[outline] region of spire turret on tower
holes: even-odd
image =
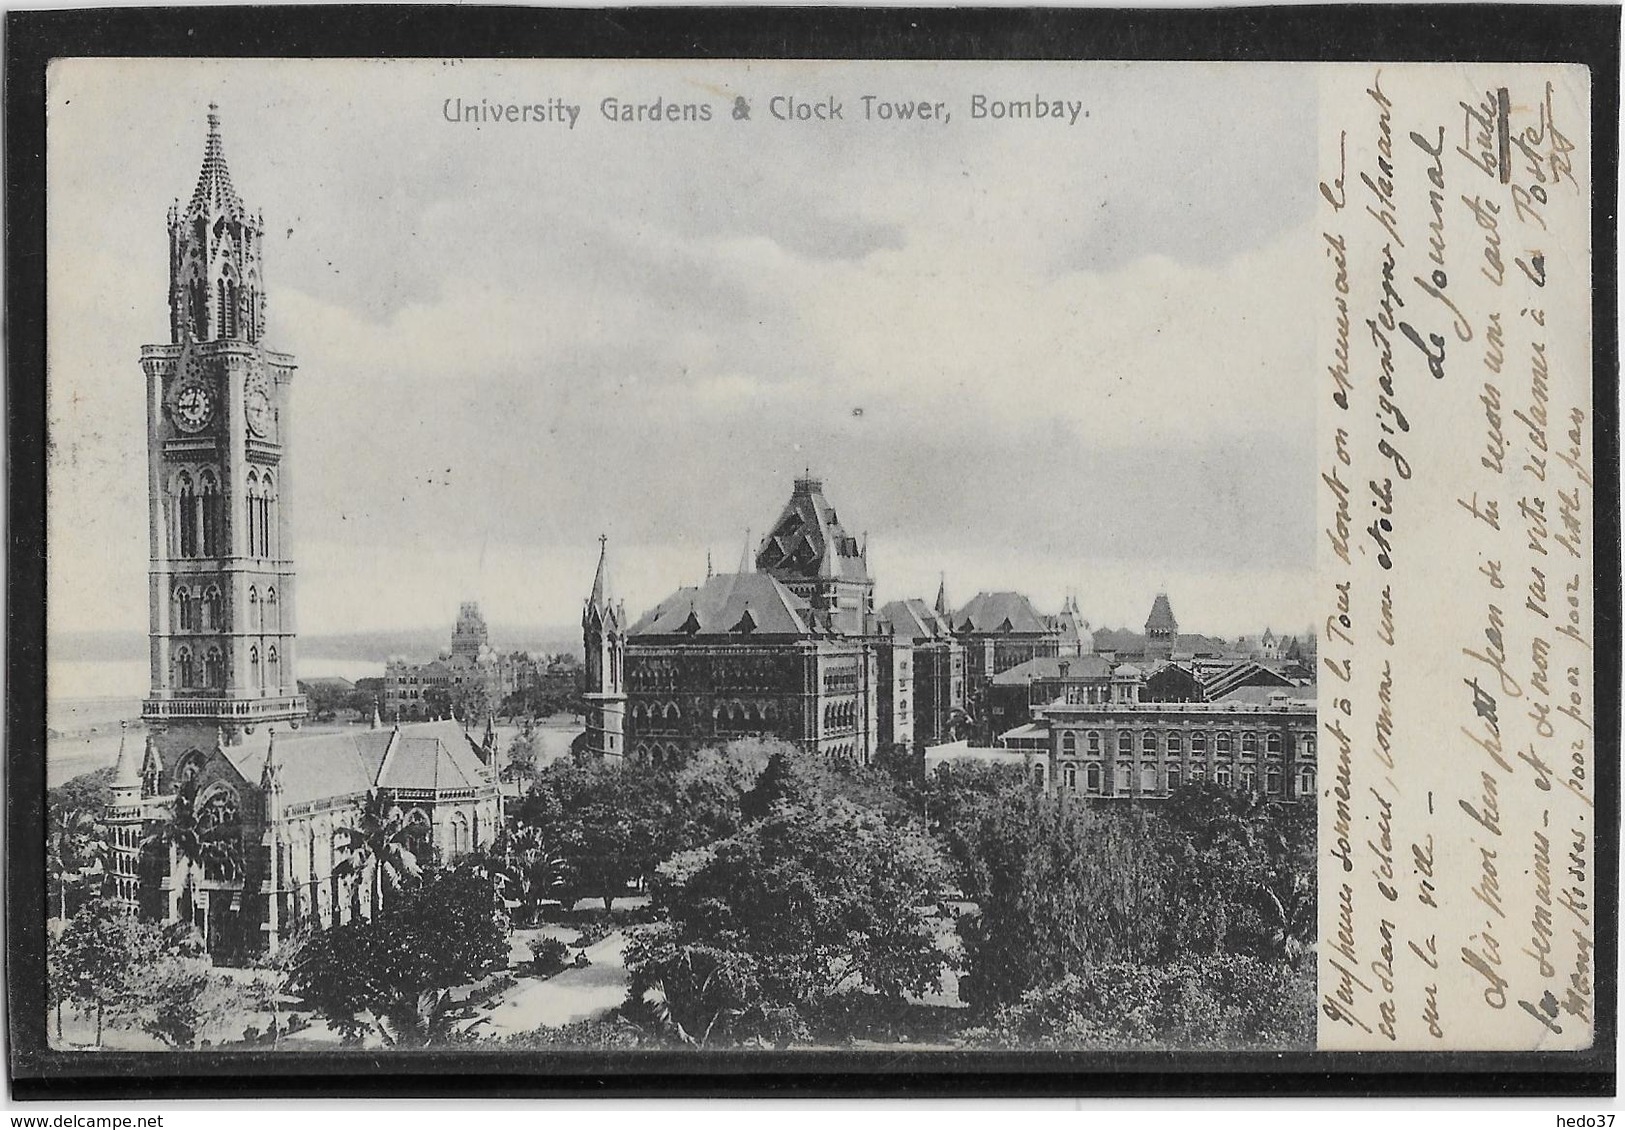
[[[591,591],[584,608],[582,620],[587,711],[585,739],[588,751],[599,756],[622,756],[624,752],[624,718],[626,699],[624,686],[625,608],[613,597],[607,553],[607,536],[601,534],[599,559]]]
[[[265,318],[261,265],[262,219],[247,209],[233,185],[221,138],[218,106],[210,103],[204,156],[193,193],[183,208],[178,201],[169,211],[170,245],[170,293],[172,342],[229,340],[259,341]]]

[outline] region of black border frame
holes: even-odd
[[[6,941],[8,1078],[14,1100],[371,1097],[391,1098],[949,1096],[1605,1096],[1615,1094],[1620,723],[1620,543],[1617,281],[1618,116],[1621,9],[1616,5],[1434,4],[1198,9],[545,9],[427,6],[321,6],[11,11],[5,23],[6,327],[8,478],[6,785],[7,834]],[[61,1053],[48,1049],[43,1005],[45,648],[45,71],[50,58],[70,56],[617,58],[1051,59],[1577,62],[1592,73],[1595,631],[1598,828],[1596,851],[1596,1044],[1579,1053],[1380,1053],[1113,1054],[913,1052],[359,1053],[284,1053],[272,1063],[240,1053]]]

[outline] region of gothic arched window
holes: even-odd
[[[203,673],[205,686],[214,689],[218,689],[224,686],[224,667],[223,656],[219,648],[211,647],[205,655]]]
[[[178,478],[175,516],[177,531],[177,549],[181,557],[194,557],[198,555],[198,533],[195,521],[196,497],[191,477],[183,472]]]
[[[257,647],[250,647],[249,662],[250,685],[254,688],[263,688],[263,677],[260,653]]]
[[[186,631],[194,630],[196,626],[193,618],[189,590],[183,585],[176,588],[173,595],[173,604],[177,614],[178,626],[179,630]]]
[[[183,688],[190,688],[194,683],[194,660],[190,648],[182,647],[176,654],[174,662],[174,681],[177,686]]]
[[[220,556],[220,537],[223,525],[220,510],[222,498],[220,493],[218,481],[212,471],[206,470],[201,473],[199,481],[200,505],[199,525],[202,555],[207,557]]]
[[[250,585],[248,592],[248,609],[247,628],[254,630],[259,630],[263,624],[259,595],[256,586]]]
[[[268,686],[279,689],[281,684],[278,652],[275,646],[270,646],[267,652],[267,669],[266,673]]]
[[[246,542],[245,551],[248,556],[256,556],[259,539],[259,477],[257,472],[251,470],[247,477],[245,489],[246,521]]]
[[[265,593],[261,614],[261,631],[280,632],[280,623],[278,611],[276,590],[272,587],[268,587]]]
[[[271,475],[267,472],[262,481],[262,495],[260,501],[260,543],[257,556],[266,557],[273,556],[275,539],[273,533],[276,521],[276,499],[274,483]]]
[[[202,623],[204,630],[214,631],[222,628],[224,622],[222,593],[218,587],[211,585],[205,590],[202,606]]]

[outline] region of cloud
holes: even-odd
[[[1194,624],[1267,614],[1269,600],[1304,609],[1313,562],[1313,343],[1299,302],[1315,264],[1303,170],[1313,158],[1314,86],[1301,72],[1099,66],[653,64],[648,89],[688,92],[723,73],[722,90],[859,92],[885,86],[962,105],[973,89],[1048,92],[1088,102],[1080,123],[808,130],[762,120],[695,131],[621,129],[591,119],[603,93],[636,94],[642,71],[585,64],[168,63],[84,63],[64,70],[52,104],[52,533],[53,625],[143,624],[146,562],[142,342],[166,337],[164,205],[190,189],[201,147],[198,107],[217,94],[228,107],[227,148],[239,192],[266,213],[272,345],[294,352],[295,526],[306,631],[438,622],[481,593],[499,621],[573,622],[601,529],[613,537],[628,602],[648,604],[701,573],[707,547],[731,568],[747,528],[764,529],[805,467],[823,475],[845,520],[870,535],[882,595],[928,595],[945,567],[970,586],[1027,588],[1048,604],[1078,584],[1127,618],[1152,575],[1184,578]],[[569,96],[587,107],[579,128],[471,129],[435,121],[445,94]]]

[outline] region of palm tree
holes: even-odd
[[[71,806],[52,809],[47,842],[47,872],[57,881],[59,897],[59,917],[66,921],[66,891],[69,884],[103,853],[103,829],[95,814],[86,809]]]
[[[193,893],[197,873],[228,880],[239,878],[243,871],[240,831],[234,821],[213,821],[205,819],[198,806],[196,782],[186,781],[178,787],[167,821],[144,837],[143,845],[160,845],[172,850],[184,865],[182,895],[186,907],[185,918],[191,925],[193,910]]]
[[[382,912],[385,887],[398,891],[408,879],[417,879],[423,874],[414,847],[422,833],[403,817],[398,808],[386,805],[381,793],[373,792],[360,805],[355,826],[335,829],[334,838],[348,855],[334,867],[334,875],[361,875],[371,862],[372,912],[375,917]]]

